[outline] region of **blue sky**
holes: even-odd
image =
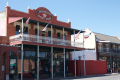
[[[9,2],[9,6],[13,9],[25,12],[27,12],[28,5],[29,7],[30,5],[30,9],[35,9],[39,7],[44,7],[50,10],[51,13],[54,14],[56,13],[57,14],[57,18],[58,20],[66,22],[67,22],[69,18],[71,23],[71,28],[73,28],[77,29],[82,30],[86,28],[89,28],[91,31],[108,35],[112,36],[117,35],[120,39],[120,0],[0,0],[0,11],[6,10],[5,9],[6,3]]]

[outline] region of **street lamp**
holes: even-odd
[[[78,56],[79,60],[80,70],[80,77],[81,75],[81,56]]]

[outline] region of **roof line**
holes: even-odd
[[[116,38],[116,37],[104,34],[101,35],[103,35],[112,37]],[[95,33],[100,34],[102,33],[92,32]]]

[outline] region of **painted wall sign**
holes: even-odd
[[[48,12],[46,11],[40,10],[36,12],[37,16],[41,18],[42,19],[48,20],[52,19],[52,15]]]

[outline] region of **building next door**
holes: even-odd
[[[54,60],[53,63],[53,73],[54,77],[59,76],[64,76],[64,61],[62,60]]]

